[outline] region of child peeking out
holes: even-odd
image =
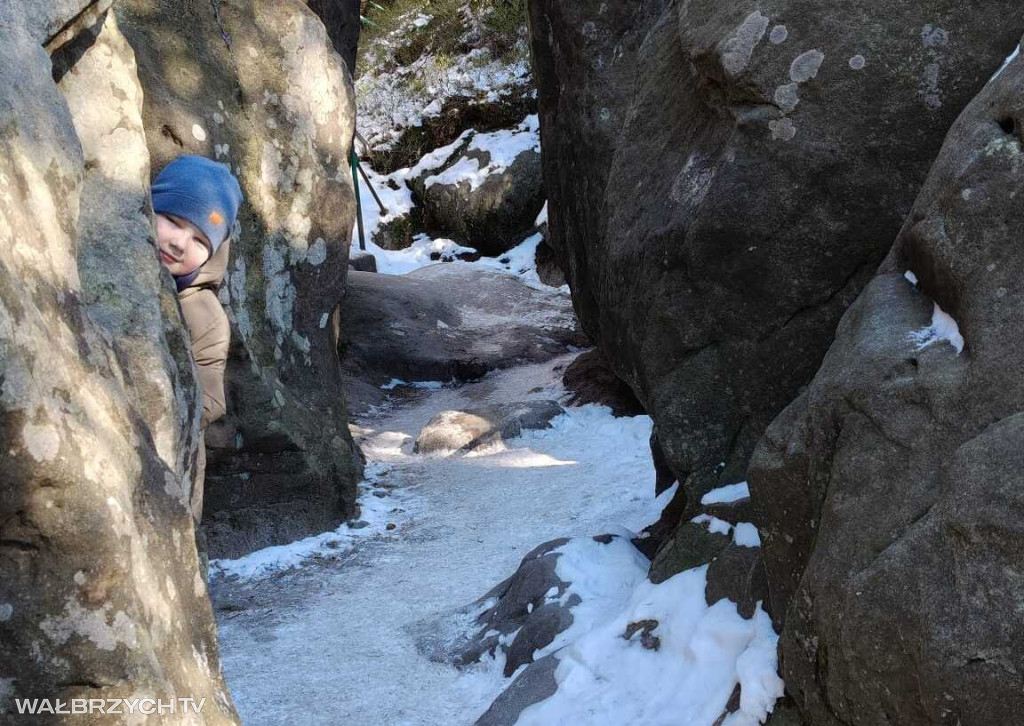
[[[156,220],[156,236],[160,259],[175,280],[183,316],[189,333],[203,397],[202,430],[225,414],[224,374],[230,338],[229,322],[217,296],[228,263],[229,240],[242,199],[242,193],[238,182],[226,166],[202,157],[185,155],[167,165],[152,184],[152,199]],[[201,519],[206,458],[205,436],[200,436],[196,477],[191,500],[192,513],[197,527]]]

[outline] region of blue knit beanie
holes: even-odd
[[[151,191],[154,213],[173,215],[188,220],[202,230],[212,244],[211,257],[231,234],[243,196],[238,181],[225,165],[200,156],[183,155],[166,166],[153,183]]]

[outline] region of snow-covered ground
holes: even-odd
[[[428,660],[414,647],[414,625],[470,603],[514,570],[522,557],[536,545],[555,538],[636,531],[656,519],[666,498],[653,499],[654,473],[648,446],[651,424],[648,417],[616,418],[599,405],[572,409],[548,430],[534,432],[483,453],[459,457],[415,456],[410,451],[417,433],[436,412],[490,403],[558,397],[563,393],[557,368],[565,359],[494,373],[477,383],[422,392],[422,400],[360,422],[357,434],[372,471],[363,500],[366,525],[354,533],[346,530],[220,565],[222,571],[244,577],[215,586],[224,668],[243,721],[250,726],[368,724],[403,726],[470,726],[510,681],[501,676],[502,658],[462,670]],[[728,601],[709,608],[704,602],[704,569],[692,570],[657,586],[645,580],[647,562],[625,543],[629,553],[608,558],[609,547],[569,549],[559,563],[559,576],[574,581],[581,598],[574,626],[549,648],[562,647],[556,696],[523,712],[521,726],[570,723],[612,726],[689,724],[712,726],[737,682],[743,683],[743,709],[725,722],[731,726],[753,726],[778,694],[773,633],[763,613],[747,622]],[[620,637],[627,621],[658,618],[662,650],[650,651]]]

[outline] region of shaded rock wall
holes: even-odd
[[[322,22],[300,1],[241,0],[188,4],[166,0],[123,0],[115,6],[126,35],[138,52],[140,77],[145,93],[144,119],[155,170],[182,153],[198,153],[230,164],[246,195],[221,297],[231,317],[234,344],[226,378],[229,415],[206,434],[210,451],[204,524],[212,557],[228,557],[331,528],[353,513],[362,460],[348,432],[337,350],[339,302],[343,294],[355,204],[347,166],[354,128],[354,104],[350,73],[333,49]]]
[[[354,75],[361,26],[360,19],[360,0],[305,0],[306,4],[322,21],[335,49],[345,61],[350,72]]]
[[[206,698],[202,714],[150,717],[157,724],[235,724],[238,720],[221,676],[212,611],[198,567],[189,501],[201,408],[196,377],[172,282],[157,262],[149,216],[149,161],[141,114],[142,95],[132,51],[103,3],[5,3],[0,12],[0,220],[0,394],[0,628],[0,721],[6,723],[16,698]],[[58,724],[81,721],[81,716],[20,717],[19,723]],[[122,715],[93,715],[90,724],[122,724]]]
[[[531,0],[530,18],[539,100],[551,243],[565,268],[581,323],[621,378],[629,383],[653,418],[666,461],[685,486],[691,505],[712,486],[744,480],[749,455],[768,424],[815,374],[843,311],[856,298],[891,245],[950,123],[1011,50],[1022,28],[1009,1],[969,7],[951,0],[893,3],[874,1],[824,5],[808,0],[620,3]]]
[[[750,485],[762,533],[775,615],[786,624],[780,640],[783,673],[788,689],[813,724],[960,724],[967,726],[1016,723],[1024,707],[1019,678],[1024,666],[1021,559],[1024,548],[1024,381],[1021,377],[1024,318],[1024,254],[1019,246],[1024,204],[1019,192],[1024,179],[1024,61],[1018,59],[986,86],[956,122],[892,250],[867,288],[841,321],[836,338],[811,386],[773,422],[752,461]],[[919,332],[932,326],[937,305],[957,323],[964,347],[960,355],[951,343]]]

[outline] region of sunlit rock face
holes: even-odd
[[[876,1],[825,4],[808,0],[615,3],[598,0],[531,0],[530,19],[539,102],[545,183],[549,198],[549,242],[562,260],[582,325],[620,377],[630,384],[653,419],[665,458],[689,498],[688,519],[704,491],[744,479],[751,451],[770,422],[811,379],[830,344],[839,319],[869,280],[894,240],[952,121],[1012,50],[1024,26],[1011,1],[998,1],[980,7],[947,0],[896,3]]]
[[[221,676],[212,611],[199,570],[188,502],[201,407],[195,374],[171,279],[160,268],[153,243],[148,201],[150,162],[142,121],[142,96],[132,51],[105,5],[85,2],[5,3],[0,8],[0,280],[0,572],[0,722],[7,723],[18,699],[192,698],[205,701],[201,714],[150,717],[163,724],[237,724],[238,720]],[[53,714],[24,721],[41,724],[77,723],[84,717]],[[90,724],[122,724],[125,716],[93,714]]]
[[[1024,219],[1022,134],[1024,115],[1024,62],[1018,58],[981,92],[956,121],[892,249],[868,287],[843,318],[824,363],[807,390],[773,422],[752,460],[750,487],[761,530],[775,616],[784,623],[779,649],[787,688],[813,724],[960,724],[967,726],[1015,723],[1024,707],[1018,676],[1024,668],[1021,557],[1024,547],[1024,412],[1021,332],[1024,328],[1024,257],[1019,240]]]
[[[337,308],[344,291],[355,206],[348,165],[354,126],[354,101],[350,74],[331,44],[321,20],[299,0],[185,4],[163,0],[124,0],[114,6],[126,36],[136,50],[144,96],[144,123],[155,170],[182,153],[201,154],[230,165],[240,182],[245,196],[222,297],[232,323],[233,344],[226,377],[228,415],[206,433],[209,448],[204,525],[212,557],[228,557],[329,529],[354,512],[361,460],[348,431],[337,349],[338,329]]]

